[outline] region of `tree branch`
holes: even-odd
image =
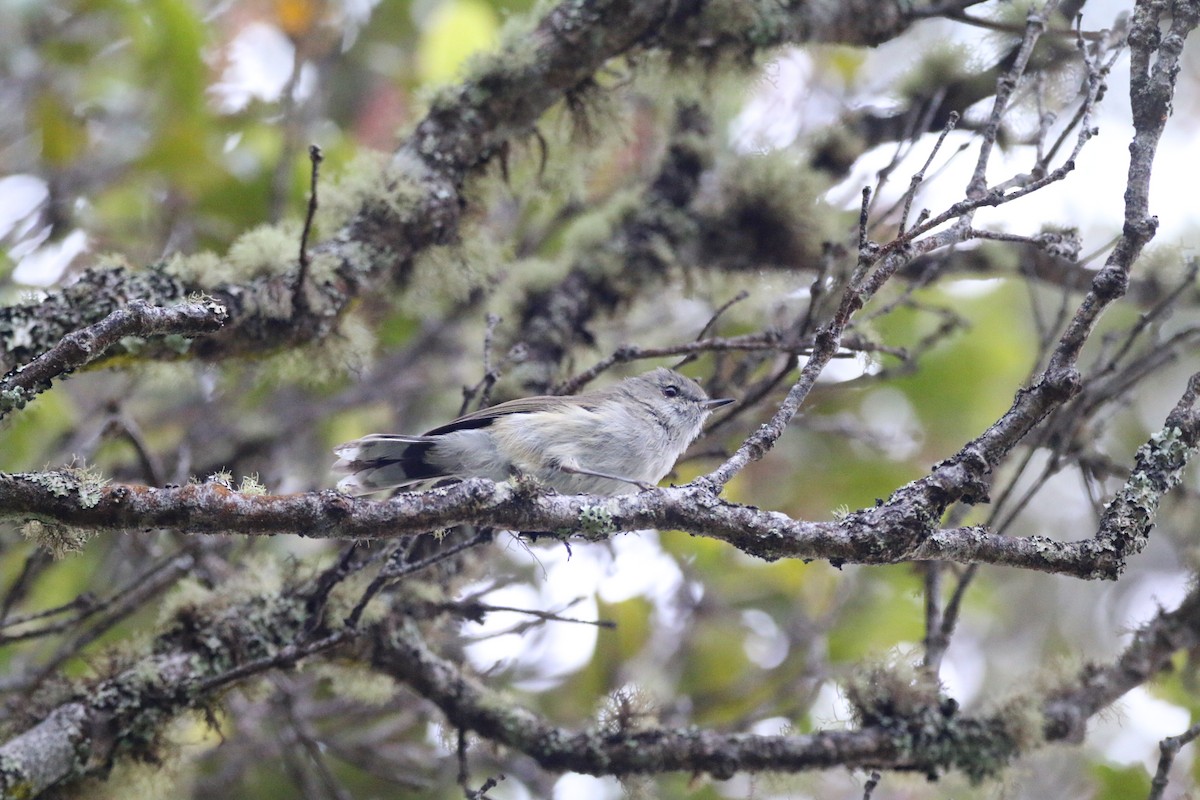
[[[54,346],[27,364],[15,368],[0,380],[0,420],[10,412],[21,408],[37,394],[50,388],[54,379],[102,358],[119,342],[127,337],[149,338],[154,336],[175,335],[190,339],[219,330],[228,318],[227,308],[215,301],[188,302],[166,307],[154,306],[142,299],[135,299],[126,306],[113,311],[101,321],[70,333]],[[128,343],[125,350],[135,352],[139,344]]]
[[[95,323],[134,297],[155,305],[169,305],[195,292],[205,292],[228,309],[229,319],[221,333],[198,340],[193,351],[202,358],[213,359],[266,351],[321,339],[336,329],[336,321],[353,299],[409,275],[414,256],[430,246],[454,240],[466,201],[460,190],[469,173],[487,164],[514,137],[527,136],[545,110],[591,78],[611,58],[636,51],[709,61],[732,54],[742,57],[788,42],[812,41],[873,44],[898,35],[923,16],[906,1],[838,4],[835,13],[806,2],[790,8],[770,1],[746,6],[744,14],[723,14],[711,4],[665,0],[566,0],[545,16],[535,30],[484,60],[478,71],[458,86],[442,92],[428,114],[396,152],[383,193],[363,199],[361,211],[328,239],[310,250],[312,280],[304,281],[302,301],[296,302],[299,266],[291,254],[281,254],[275,274],[239,283],[204,286],[174,276],[164,263],[135,272],[119,268],[87,270],[75,285],[41,301],[0,308],[0,370],[8,370],[57,344],[66,334]],[[162,352],[146,351],[143,358],[164,357]]]
[[[671,771],[706,772],[721,780],[741,771],[781,770],[794,771],[839,767],[921,771],[933,777],[949,769],[962,769],[974,782],[993,774],[1018,755],[1046,741],[1079,740],[1089,719],[1128,692],[1169,667],[1172,655],[1200,644],[1200,593],[1194,592],[1176,609],[1159,615],[1135,634],[1133,642],[1116,661],[1103,667],[1087,666],[1072,682],[1042,698],[1030,696],[1012,701],[1009,707],[981,715],[958,715],[956,704],[936,694],[922,695],[911,686],[872,687],[854,693],[859,700],[876,692],[882,706],[859,708],[861,726],[857,730],[821,731],[808,735],[764,736],[691,729],[650,728],[570,731],[500,697],[450,662],[434,654],[410,621],[379,626],[370,642],[372,665],[411,685],[416,692],[438,706],[453,726],[474,732],[529,755],[545,768],[601,775],[623,775]],[[880,675],[886,681],[905,682],[904,678]]]

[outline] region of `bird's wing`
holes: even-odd
[[[493,406],[468,413],[446,424],[428,431],[423,437],[432,437],[459,430],[487,427],[500,417],[514,414],[554,410],[558,408],[575,407],[593,408],[598,404],[588,399],[547,396],[533,396],[507,401]]]

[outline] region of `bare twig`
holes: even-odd
[[[375,596],[389,583],[431,567],[467,550],[492,541],[494,536],[494,530],[486,529],[472,538],[451,546],[444,547],[432,555],[418,562],[406,562],[402,560],[403,551],[398,551],[389,560],[369,585],[345,622],[348,627],[353,628],[357,626],[366,607]]]
[[[463,389],[463,399],[459,412],[460,416],[467,412],[473,400],[478,397],[479,407],[486,406],[490,401],[490,394],[492,389],[501,376],[500,370],[501,364],[493,364],[492,355],[493,342],[495,331],[501,320],[500,316],[490,313],[485,316],[485,329],[482,352],[483,368],[483,376],[475,386]]]
[[[881,781],[881,774],[873,769],[864,785],[863,800],[871,800],[874,790],[877,788]]]
[[[1147,800],[1161,800],[1169,781],[1170,770],[1180,750],[1185,746],[1200,736],[1200,723],[1197,723],[1180,735],[1166,738],[1160,742],[1160,758],[1151,785],[1151,789]]]
[[[310,311],[306,293],[306,287],[310,266],[310,257],[308,251],[308,245],[316,212],[319,206],[318,195],[319,168],[324,158],[321,148],[315,144],[310,144],[308,152],[311,164],[310,191],[305,220],[300,240],[297,276],[293,294],[294,302],[297,312],[302,316]]]

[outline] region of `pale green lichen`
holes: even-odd
[[[229,247],[227,260],[241,280],[279,273],[294,265],[297,259],[301,232],[300,222],[289,221],[275,225],[262,225],[243,234]]]
[[[334,694],[368,706],[383,708],[395,701],[398,685],[392,677],[369,670],[362,665],[324,662],[313,666],[314,671],[322,677]]]
[[[1182,437],[1182,431],[1177,427],[1163,428],[1151,436],[1150,443],[1154,449],[1161,453],[1162,459],[1175,467],[1176,471],[1184,466],[1190,456],[1190,448]]]
[[[585,505],[579,515],[580,532],[586,539],[601,539],[614,532],[617,529],[611,513],[601,505]]]
[[[163,268],[165,272],[191,285],[213,286],[223,282],[231,281],[236,277],[232,268],[214,253],[207,251],[191,255],[173,254]]]
[[[678,103],[696,103],[713,117],[715,125],[721,126],[734,118],[744,107],[748,91],[753,82],[762,79],[762,70],[737,68],[751,66],[753,62],[733,63],[731,69],[680,69],[681,64],[665,54],[652,54],[638,63],[634,86],[637,91],[655,99],[654,110],[661,115],[673,114]],[[664,116],[659,122],[666,127],[670,127],[670,120]],[[688,61],[683,66],[694,66],[696,62]],[[668,99],[675,99],[674,103],[664,102]]]
[[[824,179],[814,173],[786,150],[762,155],[725,155],[717,165],[719,190],[700,196],[695,206],[702,228],[701,242],[707,257],[728,262],[730,266],[757,272],[764,268],[788,268],[819,261],[824,242],[838,239],[839,213],[822,201],[821,196],[826,187]]]
[[[121,350],[128,355],[135,356],[144,350],[147,341],[142,337],[134,336],[125,336],[118,340],[118,345]]]
[[[906,760],[919,763],[933,780],[944,770],[960,769],[974,784],[996,775],[1024,750],[1040,742],[1042,721],[1036,704],[1024,699],[1011,701],[992,714],[966,716],[959,713],[958,704],[946,695],[934,676],[907,663],[871,667],[850,677],[845,686],[846,697],[860,726],[878,730],[891,737],[891,745]]]
[[[146,758],[144,753],[140,753],[138,758],[118,758],[110,771],[100,778],[90,778],[80,784],[72,795],[90,800],[137,800],[145,798],[187,797],[192,795],[190,785],[196,777],[187,768],[189,763],[220,743],[219,733],[209,732],[210,724],[201,713],[194,712],[183,714],[169,723],[163,732],[153,736],[152,758]],[[202,739],[208,739],[205,747]]]
[[[647,689],[634,684],[628,684],[612,691],[604,697],[596,716],[595,733],[606,736],[625,735],[651,729],[660,724],[660,703]]]
[[[500,266],[511,262],[512,254],[509,245],[498,242],[480,230],[470,230],[455,244],[429,247],[417,256],[409,297],[416,300],[415,306],[423,310],[423,315],[440,317],[446,308],[467,298],[472,291],[488,284]]]
[[[24,408],[26,404],[36,396],[36,392],[28,391],[20,387],[15,387],[0,392],[0,417],[12,411]]]
[[[213,599],[215,593],[213,588],[194,578],[188,577],[177,582],[172,590],[157,604],[158,614],[158,623],[160,627],[172,620],[183,610],[202,607]]]
[[[379,190],[363,198],[368,207],[372,204],[381,202],[399,223],[412,222],[419,207],[427,201],[427,196],[432,195],[435,199],[450,200],[453,190],[424,184],[429,172],[426,164],[408,150],[401,148],[392,158],[388,166],[377,174],[381,182]]]
[[[183,355],[187,353],[191,346],[191,339],[181,334],[168,334],[162,338],[163,344],[169,349],[178,354]]]
[[[366,200],[376,198],[387,193],[388,154],[371,150],[359,151],[347,164],[333,172],[331,180],[323,182],[320,188],[320,204],[314,220],[319,229],[334,232],[355,217],[361,210]]]
[[[10,352],[17,349],[33,347],[37,339],[35,332],[43,323],[37,315],[28,315],[28,317],[8,320],[6,327],[0,331],[4,335],[0,337],[0,352]]]
[[[89,466],[80,460],[62,469],[43,472],[22,474],[21,477],[43,487],[58,497],[66,497],[75,496],[83,508],[94,508],[101,499],[103,489],[109,482],[98,469]]]
[[[256,496],[264,496],[268,493],[265,487],[259,480],[258,473],[243,477],[237,491],[241,493]]]
[[[1183,469],[1190,458],[1191,449],[1182,437],[1182,431],[1177,427],[1163,428],[1151,436],[1148,442],[1142,445],[1136,453],[1135,462],[1138,466],[1130,475],[1125,484],[1107,508],[1109,514],[1118,514],[1122,519],[1118,525],[1132,524],[1137,527],[1144,527],[1153,523],[1162,495],[1180,482]]]
[[[289,221],[274,225],[262,225],[244,233],[232,244],[224,259],[210,252],[188,255],[174,254],[163,267],[165,272],[191,285],[214,286],[225,283],[239,283],[258,277],[281,274],[294,267],[297,261],[302,227],[298,221]]]
[[[771,48],[781,43],[787,30],[792,26],[791,13],[785,4],[761,0],[715,0],[704,5],[700,21],[703,30],[709,31],[712,38],[724,37],[730,39],[744,41],[747,46],[760,49]]]
[[[134,270],[139,267],[132,263],[125,254],[113,252],[100,254],[94,261],[93,268],[98,271],[105,271],[122,269],[127,270]]]
[[[926,98],[936,88],[959,84],[977,72],[972,65],[973,57],[970,50],[964,46],[956,43],[944,42],[928,48],[921,55],[921,59],[908,73],[899,86],[900,93],[907,98]]]
[[[486,103],[494,94],[494,88],[507,86],[520,78],[520,73],[537,69],[540,65],[541,54],[538,48],[529,47],[527,38],[516,31],[517,25],[501,31],[502,39],[498,48],[471,54],[464,63],[464,80],[456,87],[466,92],[468,101],[477,106]]]
[[[72,554],[82,551],[87,542],[95,534],[82,529],[50,522],[44,522],[37,520],[26,520],[21,529],[22,536],[50,553],[54,559],[60,560]]]
[[[588,211],[579,215],[563,236],[563,251],[578,259],[586,255],[589,261],[600,256],[604,249],[611,246],[615,229],[643,208],[645,197],[639,189],[631,187],[614,192],[604,203],[594,206]]]
[[[227,470],[222,469],[208,476],[203,482],[206,483],[219,485],[232,490],[233,488],[233,474]]]
[[[319,341],[277,352],[253,364],[255,384],[253,391],[274,389],[283,384],[296,384],[317,389],[327,388],[341,381],[348,375],[361,375],[369,371],[376,339],[374,329],[357,316],[349,314],[342,317],[335,332]]]

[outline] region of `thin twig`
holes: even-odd
[[[716,309],[708,321],[703,327],[695,339],[698,341],[704,339],[705,335],[713,328],[720,317],[732,306],[749,298],[750,294],[747,290],[741,290],[732,298]]]
[[[1147,800],[1161,800],[1168,784],[1170,770],[1181,748],[1200,736],[1200,722],[1192,726],[1180,735],[1163,739],[1160,743],[1160,757]]]
[[[485,328],[482,357],[483,363],[483,376],[475,386],[463,389],[463,399],[459,412],[460,417],[467,412],[474,398],[478,395],[480,408],[485,407],[490,401],[491,390],[500,377],[500,365],[492,364],[492,350],[495,331],[502,318],[489,312],[485,318]]]
[[[494,534],[493,530],[487,529],[472,538],[456,545],[445,547],[427,558],[417,562],[404,563],[394,555],[371,582],[344,623],[351,628],[356,627],[367,605],[389,582],[421,571],[448,559],[466,550],[492,541]]]
[[[298,261],[299,267],[294,293],[294,304],[298,313],[306,313],[309,309],[305,291],[310,265],[310,258],[308,252],[308,243],[312,230],[315,214],[319,207],[318,196],[319,168],[324,158],[321,148],[315,144],[309,144],[309,156],[311,164],[310,183],[310,192],[305,221],[301,236]]]
[[[923,182],[926,174],[934,159],[944,143],[946,138],[956,125],[959,119],[958,111],[951,111],[943,128],[933,146],[924,164],[910,179],[910,185],[904,195],[904,205],[899,224],[899,233],[903,234],[907,225],[912,203],[915,198],[918,189]]]
[[[282,648],[274,654],[249,661],[198,683],[193,690],[198,696],[255,675],[272,668],[291,666],[306,657],[323,651],[350,640],[356,633],[349,629],[341,629],[319,639],[295,642]]]
[[[881,774],[877,771],[872,771],[864,786],[863,800],[870,800],[874,791],[878,786],[881,780]]]
[[[613,620],[588,620],[563,616],[559,614],[545,611],[507,606],[499,606],[473,601],[471,602],[447,603],[442,605],[443,608],[458,610],[470,619],[482,619],[483,614],[497,612],[509,612],[531,616],[546,622],[562,622],[587,625],[608,629],[616,629],[617,625]],[[571,602],[566,607],[577,604],[581,599]]]

